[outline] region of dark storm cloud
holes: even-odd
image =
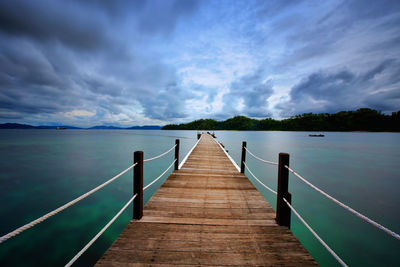
[[[1,88],[0,92],[1,106],[0,114],[19,113],[22,117],[37,114],[51,114],[68,111],[83,105],[82,94],[87,88],[75,88],[74,81],[79,80],[78,69],[79,61],[75,61],[82,51],[88,52],[101,46],[106,42],[106,35],[103,29],[104,23],[95,16],[89,16],[77,6],[66,2],[43,1],[17,1],[0,1],[0,56]]]
[[[334,73],[325,72],[321,71],[310,75],[305,79],[291,89],[290,96],[290,101],[278,105],[278,108],[282,110],[282,115],[286,117],[300,113],[313,112],[326,112],[330,113],[342,110],[349,110],[364,107],[368,107],[387,112],[397,110],[400,106],[400,81],[398,76],[400,69],[400,62],[393,59],[383,61],[383,62],[377,66],[370,69],[364,73],[357,74],[347,70]]]
[[[0,119],[11,120],[17,120],[25,118],[22,115],[22,114],[14,112],[6,111],[8,110],[3,111],[1,107],[0,110]]]
[[[130,27],[137,29],[141,34],[151,35],[160,33],[163,34],[169,34],[174,28],[180,18],[190,15],[198,8],[200,0],[175,0],[171,1],[159,0],[148,0],[128,1],[122,0],[110,1],[106,0],[96,1],[97,0],[84,1],[78,0],[79,4],[84,6],[95,7],[99,10],[107,14],[111,20],[118,21],[130,16],[135,16],[136,20],[130,23]]]
[[[306,79],[301,83],[295,86],[291,91],[290,97],[298,99],[306,95],[311,96],[316,99],[329,99],[339,94],[342,95],[348,92],[350,94],[353,92],[349,91],[349,86],[355,83],[356,79],[354,74],[346,70],[340,72],[332,74],[321,73],[316,73],[312,74]]]
[[[5,85],[10,85],[20,83],[24,83],[34,85],[48,85],[59,86],[61,82],[55,71],[54,67],[44,55],[38,50],[27,42],[20,42],[16,40],[11,40],[6,37],[0,35],[0,71],[4,79]]]
[[[145,117],[152,119],[180,118],[186,116],[178,102],[183,102],[181,89],[176,85],[171,88],[170,83],[176,84],[175,69],[160,62],[158,56],[145,46],[141,40],[144,34],[151,38],[155,34],[168,35],[174,28],[179,19],[192,13],[197,8],[197,1],[53,1],[46,0],[36,1],[11,0],[13,1],[0,1],[0,116],[4,118],[17,118],[71,111],[75,109],[82,110],[97,110],[99,117],[95,118],[100,121],[102,116],[123,114],[129,109],[133,111],[143,108]]]
[[[65,110],[65,105],[69,102],[79,103],[79,97],[74,101],[66,99],[74,94],[72,90],[66,90],[69,86],[69,79],[58,73],[46,56],[36,47],[27,41],[15,39],[11,39],[4,36],[0,36],[0,84],[1,88],[0,93],[0,100],[1,114],[6,114],[19,112],[22,114],[29,114],[52,113]]]
[[[140,96],[141,103],[144,103],[145,114],[152,118],[160,120],[177,119],[184,118],[188,116],[185,110],[184,104],[185,100],[189,98],[189,94],[176,85],[175,84],[171,84],[162,89],[163,90],[158,91],[156,95],[148,96]]]
[[[394,71],[399,71],[398,66],[400,65],[393,59],[389,59],[382,62],[382,63],[375,67],[370,70],[367,71],[361,78],[362,81],[368,81],[374,78],[379,74],[392,67],[396,68],[395,69]],[[391,79],[387,81],[390,83],[398,82]]]
[[[140,0],[136,1],[76,0],[55,1],[47,0],[0,0],[0,117],[5,118],[24,118],[41,117],[37,121],[86,114],[86,124],[135,118],[156,123],[186,121],[203,117],[217,117],[224,118],[236,115],[263,117],[283,111],[290,115],[308,111],[333,111],[368,106],[384,110],[397,109],[400,77],[400,48],[399,44],[400,1],[240,1]],[[282,103],[288,99],[286,88],[292,88],[290,102]]]
[[[67,45],[83,49],[93,49],[106,41],[106,34],[104,22],[100,16],[87,16],[88,10],[81,9],[80,6],[74,4],[68,1],[38,1],[6,0],[0,2],[0,30],[9,34],[19,36],[23,36],[40,41],[58,41]]]
[[[174,1],[169,3],[161,0],[162,1],[152,1],[143,7],[142,11],[140,15],[141,19],[139,21],[138,27],[142,33],[143,32],[147,34],[160,33],[169,33],[174,27],[178,19],[183,16],[190,14],[195,10],[198,5],[198,1],[190,0],[182,0]],[[157,20],[154,19],[156,16]]]
[[[383,92],[378,92],[368,97],[364,100],[365,105],[371,107],[375,108],[377,110],[390,112],[391,111],[396,111],[400,110],[400,92],[399,88],[395,88],[397,89],[390,89]]]
[[[289,46],[288,53],[278,66],[280,71],[284,69],[294,68],[305,61],[316,60],[326,57],[339,52],[341,48],[345,51],[350,47],[342,48],[343,44],[352,41],[358,45],[364,54],[388,51],[398,51],[400,54],[400,48],[397,41],[399,37],[398,30],[400,23],[400,1],[386,0],[382,1],[362,0],[355,0],[351,1],[342,1],[337,3],[333,2],[332,6],[324,11],[322,2],[316,4],[316,6],[321,5],[318,9],[314,9],[321,14],[309,14],[313,12],[298,3],[297,10],[293,11],[288,15],[284,16],[280,19],[273,22],[274,33],[278,36],[285,35],[285,43]],[[374,36],[380,36],[379,33],[386,33],[383,40],[373,40]],[[384,59],[385,55],[382,55],[380,60]],[[374,55],[367,55],[371,57]]]

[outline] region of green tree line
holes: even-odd
[[[355,111],[342,111],[333,114],[323,113],[315,114],[311,113],[307,113],[281,120],[277,120],[269,118],[259,120],[250,118],[243,116],[238,116],[222,121],[218,121],[211,119],[202,119],[193,121],[188,123],[178,124],[172,124],[162,127],[163,130],[254,130],[270,130],[293,131],[393,131],[397,132],[400,131],[400,111],[394,112],[390,115],[386,115],[378,111],[367,108],[362,108]]]

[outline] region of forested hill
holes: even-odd
[[[366,108],[363,108],[356,111],[342,111],[334,114],[322,113],[318,114],[308,113],[281,120],[276,120],[269,118],[259,120],[250,118],[243,116],[238,116],[222,121],[218,121],[211,119],[201,119],[189,123],[176,125],[176,124],[167,125],[162,128],[164,130],[272,130],[295,131],[396,131],[400,131],[400,111],[394,112],[390,115],[385,115],[378,111]]]

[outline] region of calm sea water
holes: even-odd
[[[306,132],[250,132],[222,131],[215,134],[225,146],[235,161],[239,164],[241,153],[241,142],[246,140],[248,149],[264,159],[277,162],[279,152],[286,152],[290,154],[290,166],[308,180],[336,198],[374,220],[400,234],[400,168],[400,133],[353,133],[331,132],[325,133],[325,138],[310,138]],[[392,237],[359,219],[309,187],[293,175],[289,176],[289,190],[292,195],[292,204],[324,241],[350,266],[400,266],[399,254],[400,250],[400,241]],[[336,261],[302,224],[292,213],[292,231],[321,266],[338,266]],[[246,161],[252,172],[266,184],[276,190],[277,182],[277,167],[259,162],[247,154]],[[246,171],[246,175],[275,209],[276,203],[275,196],[261,186]]]
[[[92,130],[0,130],[0,189],[0,236],[68,202],[104,182],[128,167],[133,163],[133,151],[144,150],[144,158],[155,156],[171,148],[175,143],[175,139],[179,138],[181,143],[181,159],[185,156],[197,140],[196,132],[186,131],[176,131]],[[64,266],[124,205],[132,197],[132,170],[120,178],[81,202],[0,245],[0,266]],[[90,266],[96,262],[129,222],[132,217],[132,207],[129,207],[120,217],[77,262],[75,266]],[[144,185],[148,184],[173,162],[174,151],[159,160],[144,164]],[[148,200],[168,176],[168,172],[164,177],[145,192],[144,199]]]
[[[143,150],[146,158],[157,155],[173,146],[176,138],[181,139],[181,160],[196,141],[196,131],[124,131],[114,130],[92,131],[68,130],[64,131],[48,130],[1,130],[0,135],[0,189],[0,236],[52,210],[100,184],[132,164],[132,155],[134,150]],[[326,133],[325,138],[310,138],[306,132],[252,132],[216,131],[217,137],[226,147],[236,162],[240,161],[241,141],[247,141],[247,147],[262,158],[277,161],[279,152],[290,152],[290,165],[307,179],[340,200],[395,231],[400,233],[400,195],[398,191],[400,187],[400,133]],[[132,171],[105,188],[63,212],[0,245],[0,266],[53,266],[64,265],[107,223],[132,195]],[[291,175],[289,184],[293,205],[329,245],[351,266],[392,266],[399,265],[397,254],[400,249],[400,242],[360,220],[325,198]],[[77,262],[76,266],[93,265],[126,226],[132,215],[131,206]],[[322,266],[336,266],[336,262],[292,214],[292,231]],[[277,167],[261,163],[247,155],[247,164],[263,182],[276,190]],[[145,186],[160,174],[173,160],[173,152],[166,157],[144,166]],[[276,205],[274,196],[250,178],[255,185],[272,206]],[[145,192],[145,200],[149,199],[162,183],[164,179]]]

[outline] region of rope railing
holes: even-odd
[[[135,166],[138,164],[136,163],[135,163],[120,173],[115,176],[104,183],[91,190],[77,198],[54,210],[29,223],[24,225],[5,235],[1,237],[0,238],[0,243],[2,243],[9,239],[34,226],[44,221],[62,211],[82,200],[109,184],[123,175],[129,171]]]
[[[397,239],[400,240],[400,235],[385,227],[364,215],[336,199],[325,192],[308,181],[288,166],[285,165],[285,169],[286,167],[290,172],[309,186],[329,199],[340,206],[363,220],[368,223],[383,231]]]
[[[120,177],[137,166],[134,171],[134,184],[139,186],[139,193],[134,192],[133,196],[113,218],[90,240],[88,244],[81,249],[65,266],[70,266],[99,238],[110,226],[127,208],[135,199],[134,212],[133,219],[140,219],[142,216],[142,212],[137,215],[137,209],[143,210],[143,207],[137,207],[137,201],[142,204],[143,198],[143,191],[147,189],[164,176],[171,168],[175,163],[175,169],[178,170],[179,156],[179,139],[176,139],[175,145],[165,152],[157,156],[143,160],[143,151],[136,151],[134,154],[134,163],[126,169],[102,184],[75,199],[56,209],[27,224],[24,225],[5,235],[0,237],[0,243],[2,243],[9,239],[42,222],[73,205],[96,192]],[[143,163],[158,159],[170,153],[175,148],[175,159],[168,167],[168,168],[149,184],[143,188]],[[189,154],[195,148],[193,147]]]
[[[243,162],[245,166],[245,167],[253,177],[256,181],[257,181],[264,187],[271,192],[276,195],[278,193],[260,181],[252,172],[248,167],[246,163],[244,162]]]
[[[167,151],[159,155],[148,159],[144,159],[143,162],[147,162],[155,160],[162,157],[172,151],[177,145],[175,144],[174,146]]]
[[[284,164],[284,167],[290,171],[294,175],[305,183],[309,186],[329,199],[335,203],[348,211],[354,215],[355,215],[364,221],[372,225],[388,234],[397,239],[400,240],[400,235],[397,233],[391,230],[369,218],[361,213],[357,211],[328,194],[308,181],[288,166]],[[251,155],[258,160],[270,164],[275,165],[279,165],[279,163],[268,161],[260,158],[255,155],[250,151],[247,148],[244,143],[243,150],[247,151]],[[248,168],[243,160],[243,164],[253,177],[265,187],[265,185],[260,182]],[[271,188],[266,188],[269,189]]]
[[[137,194],[135,194],[124,206],[105,226],[90,240],[88,244],[83,247],[65,266],[71,266],[82,254],[86,252],[86,251],[109,227],[126,209],[133,201],[137,196]]]
[[[306,227],[315,237],[327,250],[342,266],[348,266],[322,239],[309,225],[302,217],[294,208],[284,197],[283,200],[292,211]],[[260,181],[252,172],[248,167],[245,162],[243,162],[245,166],[245,167],[248,171],[253,177],[255,179],[264,187],[276,195],[278,193]]]
[[[262,162],[273,165],[279,165],[278,180],[281,179],[279,173],[283,169],[285,168],[302,181],[312,188],[326,197],[346,210],[379,229],[385,232],[395,238],[400,240],[400,235],[385,227],[357,211],[351,208],[325,192],[319,188],[308,181],[288,166],[289,160],[289,155],[284,152],[282,156],[286,158],[287,162],[281,162],[281,153],[279,163],[274,162],[265,160],[255,155],[250,151],[246,148],[246,142],[243,142],[242,151],[242,166],[242,170],[246,169],[255,180],[271,192],[279,196],[278,192],[275,191],[260,181],[260,179],[254,175],[254,173],[250,170],[245,162],[245,153],[246,151],[252,156],[256,159]],[[325,243],[322,239],[310,226],[301,216],[296,210],[284,196],[283,201],[297,217],[315,237],[327,250],[342,266],[347,266],[347,264]],[[283,192],[287,192],[287,189]]]
[[[134,200],[138,195],[138,193],[136,193],[114,217],[96,234],[96,236],[91,239],[88,244],[79,251],[65,266],[70,266],[95,242],[109,227],[126,209]],[[147,186],[143,187],[141,193],[139,194],[141,199],[143,196],[143,192],[160,179],[166,174],[169,169],[174,165],[177,160],[177,158],[175,158],[175,159],[162,174],[161,174],[149,184]],[[140,168],[143,168],[143,162],[146,162],[154,160],[159,158],[167,154],[171,151],[176,147],[178,146],[179,149],[179,142],[172,147],[172,148],[165,152],[155,157],[149,159],[143,160],[143,159],[139,161],[139,164]],[[142,173],[140,179],[142,179],[143,181]],[[140,155],[143,155],[142,151]],[[136,162],[135,165],[137,164]]]
[[[175,159],[164,172],[155,179],[150,183],[147,186],[143,187],[143,191],[144,191],[157,181],[162,177],[163,177],[163,174],[164,176],[166,172],[173,166],[176,161],[176,159]]]
[[[283,199],[284,201],[292,211],[298,218],[306,227],[314,236],[328,251],[342,266],[349,266],[329,247],[322,239],[310,226],[302,217],[294,208],[284,197]]]
[[[24,225],[5,235],[0,238],[0,244],[11,238],[59,213],[96,192],[120,177],[137,166],[134,170],[134,184],[139,186],[140,190],[134,189],[134,195],[110,221],[65,265],[70,267],[81,255],[87,251],[92,245],[111,225],[127,208],[135,199],[134,208],[134,219],[140,219],[143,214],[143,205],[137,206],[137,202],[143,201],[143,192],[153,185],[159,180],[175,165],[175,170],[179,169],[201,139],[201,134],[196,144],[189,152],[179,166],[179,140],[176,140],[176,144],[167,151],[157,156],[147,159],[143,159],[143,152],[139,151],[135,152],[134,164],[102,184],[58,208],[29,223]],[[213,139],[232,162],[235,167],[244,174],[245,168],[255,180],[262,186],[277,196],[278,200],[281,201],[280,207],[287,205],[286,209],[288,214],[292,211],[296,216],[337,261],[343,266],[348,266],[322,239],[301,216],[291,204],[290,194],[288,191],[288,170],[290,172],[309,186],[343,208],[365,221],[399,240],[400,240],[400,235],[394,232],[369,218],[336,199],[308,181],[289,167],[289,155],[285,153],[281,153],[279,157],[279,163],[262,159],[247,149],[246,142],[243,142],[242,153],[242,164],[240,169],[220,143]],[[246,151],[257,160],[272,165],[279,166],[278,178],[278,192],[266,185],[250,170],[245,161],[245,157]],[[175,159],[160,175],[147,185],[143,187],[143,163],[158,159],[170,153],[175,148]],[[282,186],[280,173],[285,173],[286,185],[284,190],[280,189]],[[140,208],[142,214],[136,218],[135,211]],[[281,154],[285,154],[287,162],[281,159]],[[136,157],[137,152],[141,155],[139,161]],[[290,215],[288,220],[290,228]]]
[[[262,162],[272,165],[278,165],[278,163],[277,162],[273,162],[271,161],[265,160],[255,155],[250,151],[249,151],[247,147],[244,147],[245,150],[252,156],[256,159]]]

